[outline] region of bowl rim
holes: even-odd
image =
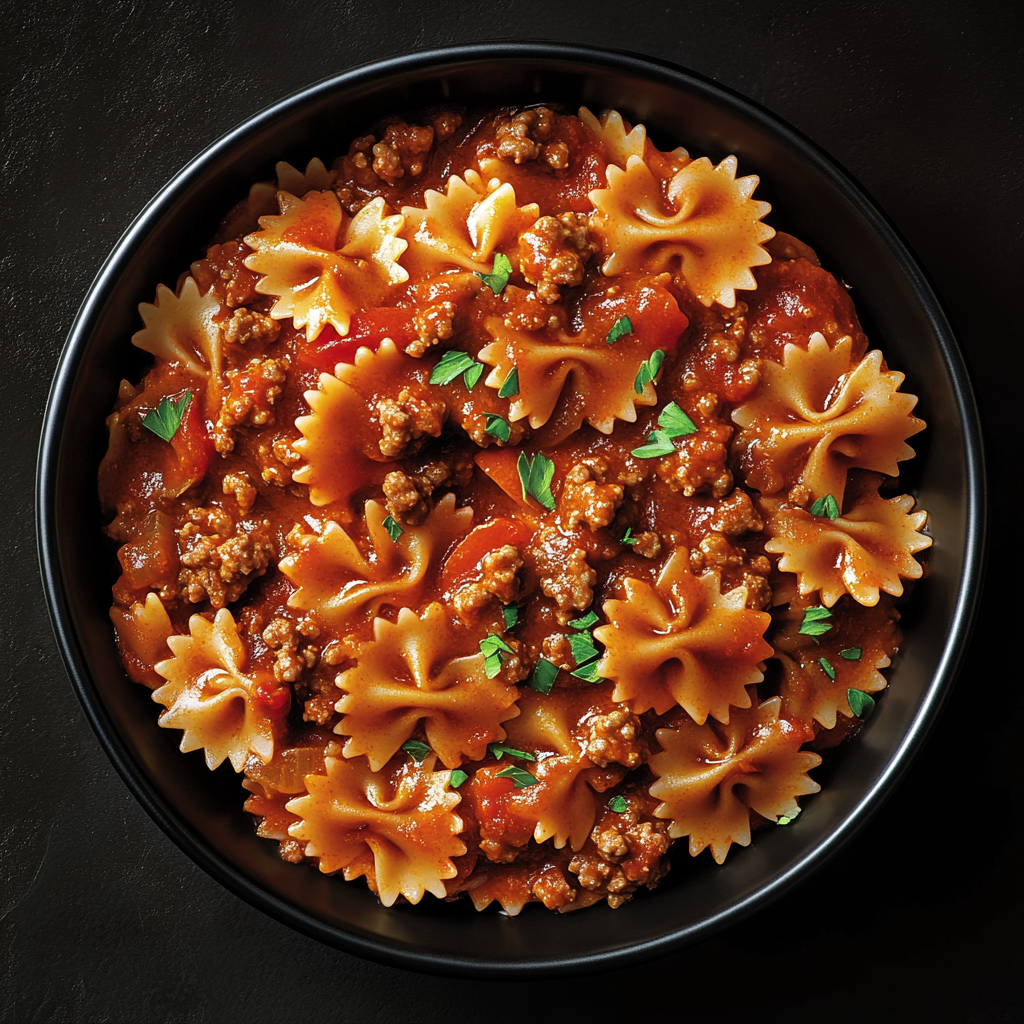
[[[296,930],[347,952],[398,967],[466,977],[533,978],[576,974],[644,961],[712,935],[780,897],[829,860],[861,830],[904,775],[936,721],[960,670],[981,596],[988,528],[984,456],[980,419],[967,368],[939,299],[901,234],[854,178],[814,143],[776,115],[734,91],[668,61],[634,53],[566,43],[500,41],[437,48],[367,63],[318,81],[258,111],[221,136],[178,171],[143,208],[117,241],[90,285],[65,342],[49,392],[39,442],[36,478],[37,552],[49,617],[65,668],[92,729],[118,774],[155,823],[190,859],[235,895]],[[57,494],[59,459],[69,403],[79,370],[107,298],[144,238],[194,178],[215,164],[245,138],[330,93],[406,73],[491,60],[568,60],[583,74],[588,68],[637,75],[727,106],[779,140],[826,178],[885,241],[929,321],[949,378],[964,437],[966,523],[963,560],[964,569],[941,659],[910,724],[880,773],[834,832],[807,850],[790,867],[744,899],[707,918],[630,947],[537,960],[500,961],[413,950],[356,934],[311,916],[256,883],[215,852],[196,841],[130,753],[115,726],[93,681],[65,593],[59,556]]]

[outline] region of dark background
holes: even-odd
[[[1013,546],[1019,499],[1021,212],[1021,23],[1014,4],[905,1],[899,3],[568,0],[562,3],[370,2],[189,2],[0,3],[4,108],[0,285],[8,310],[0,332],[3,372],[2,712],[2,1019],[6,1021],[481,1021],[753,1018],[797,1022],[1008,1022],[1024,1020],[1021,990],[1021,642],[1012,584],[1022,570]],[[57,654],[38,581],[33,524],[34,460],[43,407],[61,346],[90,281],[131,218],[180,166],[240,120],[304,85],[372,59],[445,44],[502,38],[565,40],[630,50],[674,61],[761,102],[826,149],[873,195],[914,248],[949,311],[975,381],[988,437],[993,500],[992,559],[980,620],[960,681],[929,743],[892,799],[837,859],[779,902],[718,937],[648,965],[567,981],[498,983],[423,976],[358,960],[294,933],[227,893],[189,861],[150,821],[115,774],[85,722]]]

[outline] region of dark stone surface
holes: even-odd
[[[576,1019],[747,1016],[763,1020],[1010,1022],[1024,1018],[1020,986],[1020,677],[1016,552],[1007,548],[1019,502],[1020,319],[1014,308],[1021,279],[1021,16],[1009,3],[677,2],[464,3],[183,2],[4,6],[2,285],[8,311],[3,330],[4,543],[2,665],[3,1020],[22,1021],[539,1020],[558,1012]],[[469,982],[422,976],[361,961],[300,936],[235,899],[199,870],[152,824],[111,769],[82,716],[55,650],[37,576],[32,511],[35,448],[49,381],[76,309],[105,255],[146,200],[188,159],[250,113],[310,82],[371,59],[450,43],[497,38],[547,38],[629,49],[685,65],[761,102],[823,146],[871,192],[911,243],[948,308],[979,391],[994,485],[993,554],[981,619],[962,678],[930,742],[895,795],[839,858],[784,899],[719,937],[654,963],[588,979],[523,983]]]

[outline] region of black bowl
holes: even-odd
[[[688,72],[633,56],[562,45],[501,43],[435,51],[374,64],[320,83],[252,117],[195,159],[156,196],[113,249],[85,300],[59,363],[45,418],[38,465],[38,537],[43,578],[57,639],[84,710],[118,772],[155,821],[190,857],[229,889],[283,922],[347,951],[409,968],[468,975],[533,977],[582,971],[640,960],[704,937],[777,898],[847,843],[899,780],[933,723],[956,676],[980,590],[985,526],[983,466],[978,419],[966,371],[941,307],[901,239],[860,188],[820,151],[788,126],[749,102]],[[904,479],[931,515],[927,579],[918,587],[904,619],[905,643],[890,674],[891,686],[857,740],[830,754],[817,774],[828,783],[793,826],[762,831],[749,849],[735,849],[724,867],[682,855],[661,888],[613,911],[603,905],[562,917],[529,905],[517,919],[426,898],[418,907],[383,908],[366,888],[279,861],[275,843],[256,838],[237,779],[228,769],[209,774],[200,754],[180,755],[175,733],[159,729],[148,691],[126,680],[107,615],[112,553],[102,542],[95,479],[105,445],[104,423],[121,377],[137,375],[143,367],[128,340],[139,322],[136,307],[203,251],[213,224],[282,158],[302,167],[312,155],[332,159],[354,135],[381,116],[447,101],[496,106],[544,101],[621,110],[667,149],[678,144],[715,160],[735,152],[743,172],[761,175],[758,197],[772,202],[771,223],[812,243],[826,266],[851,285],[866,329],[894,366],[904,371],[930,430],[914,440],[919,451]]]

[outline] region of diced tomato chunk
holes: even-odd
[[[276,717],[285,712],[290,705],[291,697],[291,691],[287,686],[283,686],[273,681],[267,680],[258,683],[253,692],[254,701],[267,712]]]
[[[188,408],[170,442],[175,456],[175,462],[165,475],[167,490],[175,495],[183,493],[187,488],[201,481],[208,470],[214,451],[213,440],[207,428],[205,418],[200,410],[201,400],[194,394]]]
[[[412,321],[414,310],[386,307],[368,309],[354,315],[351,320],[349,335],[342,337],[332,325],[326,325],[312,343],[300,341],[296,354],[296,365],[302,371],[330,372],[338,363],[352,363],[359,348],[364,347],[376,350],[385,337],[389,337],[402,349],[418,336]]]
[[[507,544],[519,547],[525,544],[533,534],[533,529],[524,522],[504,517],[498,517],[473,529],[453,550],[444,564],[441,576],[442,591],[450,592],[474,574],[483,556],[493,550]]]

